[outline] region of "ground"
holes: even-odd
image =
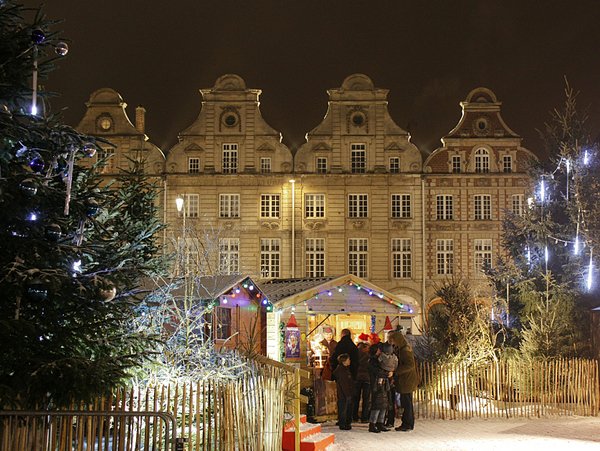
[[[330,446],[326,451],[413,451],[466,450],[489,451],[494,450],[513,451],[522,450],[533,451],[542,449],[548,451],[557,449],[570,450],[600,450],[600,417],[583,417],[573,416],[542,419],[482,419],[460,420],[416,420],[415,431],[403,432],[368,433],[368,424],[353,424],[353,429],[349,431],[341,431],[331,421],[322,425],[323,432],[335,432],[335,444]]]

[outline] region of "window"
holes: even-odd
[[[223,144],[222,147],[223,151],[222,168],[222,172],[225,173],[233,174],[237,173],[238,165],[238,144]]]
[[[219,241],[219,270],[221,274],[234,274],[239,273],[239,238],[221,238]]]
[[[485,149],[479,148],[475,153],[475,173],[489,173],[489,152]]]
[[[315,167],[316,165],[316,172],[319,173],[327,173],[328,169],[328,165],[327,158],[325,157],[317,157]]]
[[[453,155],[451,161],[452,169],[452,173],[460,173],[462,172],[461,163],[461,157],[458,155]]]
[[[232,322],[231,308],[221,307],[215,307],[214,311],[215,331],[215,339],[220,340],[225,340],[231,336]]]
[[[368,194],[348,194],[348,217],[353,218],[366,218],[368,215]]]
[[[366,144],[351,144],[351,173],[366,173]]]
[[[411,243],[411,239],[399,238],[394,238],[391,243],[392,259],[392,270],[393,278],[410,278],[412,275],[412,262]]]
[[[325,277],[325,238],[307,238],[305,242],[305,255],[306,277]]]
[[[197,218],[199,215],[199,194],[185,194],[181,196],[184,200],[183,211],[179,212],[178,210],[178,216],[182,218],[184,211],[186,217],[193,218]]]
[[[411,194],[391,194],[391,218],[412,218],[411,205]]]
[[[260,212],[261,218],[279,218],[280,214],[280,194],[262,194],[261,197],[261,203]]]
[[[392,173],[399,173],[400,171],[400,158],[398,157],[390,157],[389,160],[389,172]]]
[[[325,194],[305,194],[305,217],[308,219],[321,218],[325,217]]]
[[[271,162],[271,158],[269,157],[261,157],[260,160],[260,172],[263,173],[271,173],[272,169]]]
[[[492,239],[474,239],[475,259],[475,266],[476,272],[482,272],[486,268],[491,267],[492,261]]]
[[[115,155],[114,157],[115,149],[113,148],[104,148],[97,153],[97,161],[102,162],[101,173],[110,173],[114,170],[115,166]]]
[[[355,238],[353,239],[349,239],[348,250],[348,272],[359,277],[364,278],[368,277],[367,265],[368,249],[368,240],[365,238]]]
[[[261,277],[266,278],[276,278],[280,276],[280,239],[267,239],[260,239],[260,246],[261,252],[260,256],[261,266]]]
[[[504,155],[503,158],[503,172],[506,173],[511,173],[512,171],[512,157],[509,155]]]
[[[436,198],[436,220],[453,220],[453,195],[437,195]]]
[[[474,195],[474,220],[491,220],[491,195]]]
[[[188,158],[188,173],[193,174],[199,173],[200,171],[200,158],[195,157],[192,157]]]
[[[239,218],[240,212],[240,194],[219,194],[219,216],[222,218]]]
[[[436,244],[437,275],[449,275],[453,274],[453,239],[440,239],[436,240]]]
[[[523,194],[519,194],[515,195],[512,195],[512,199],[511,208],[512,213],[519,216],[523,215],[524,199],[524,198]]]

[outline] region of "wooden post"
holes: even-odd
[[[300,387],[301,383],[300,370],[301,369],[297,368],[294,371],[294,389],[295,395],[294,404],[295,442],[295,451],[300,451]]]

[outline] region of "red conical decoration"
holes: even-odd
[[[385,321],[384,327],[383,330],[386,331],[390,331],[394,329],[391,323],[389,316],[386,316]]]
[[[290,317],[286,326],[288,328],[298,328],[297,322],[294,314],[292,313]]]

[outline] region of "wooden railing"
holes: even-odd
[[[600,384],[597,360],[571,359],[551,361],[515,362],[504,361],[492,362],[476,366],[470,366],[464,363],[446,365],[427,363],[419,363],[420,384],[418,389],[414,394],[415,413],[417,417],[435,419],[466,419],[474,417],[536,417],[558,415],[578,415],[597,416],[600,412]]]

